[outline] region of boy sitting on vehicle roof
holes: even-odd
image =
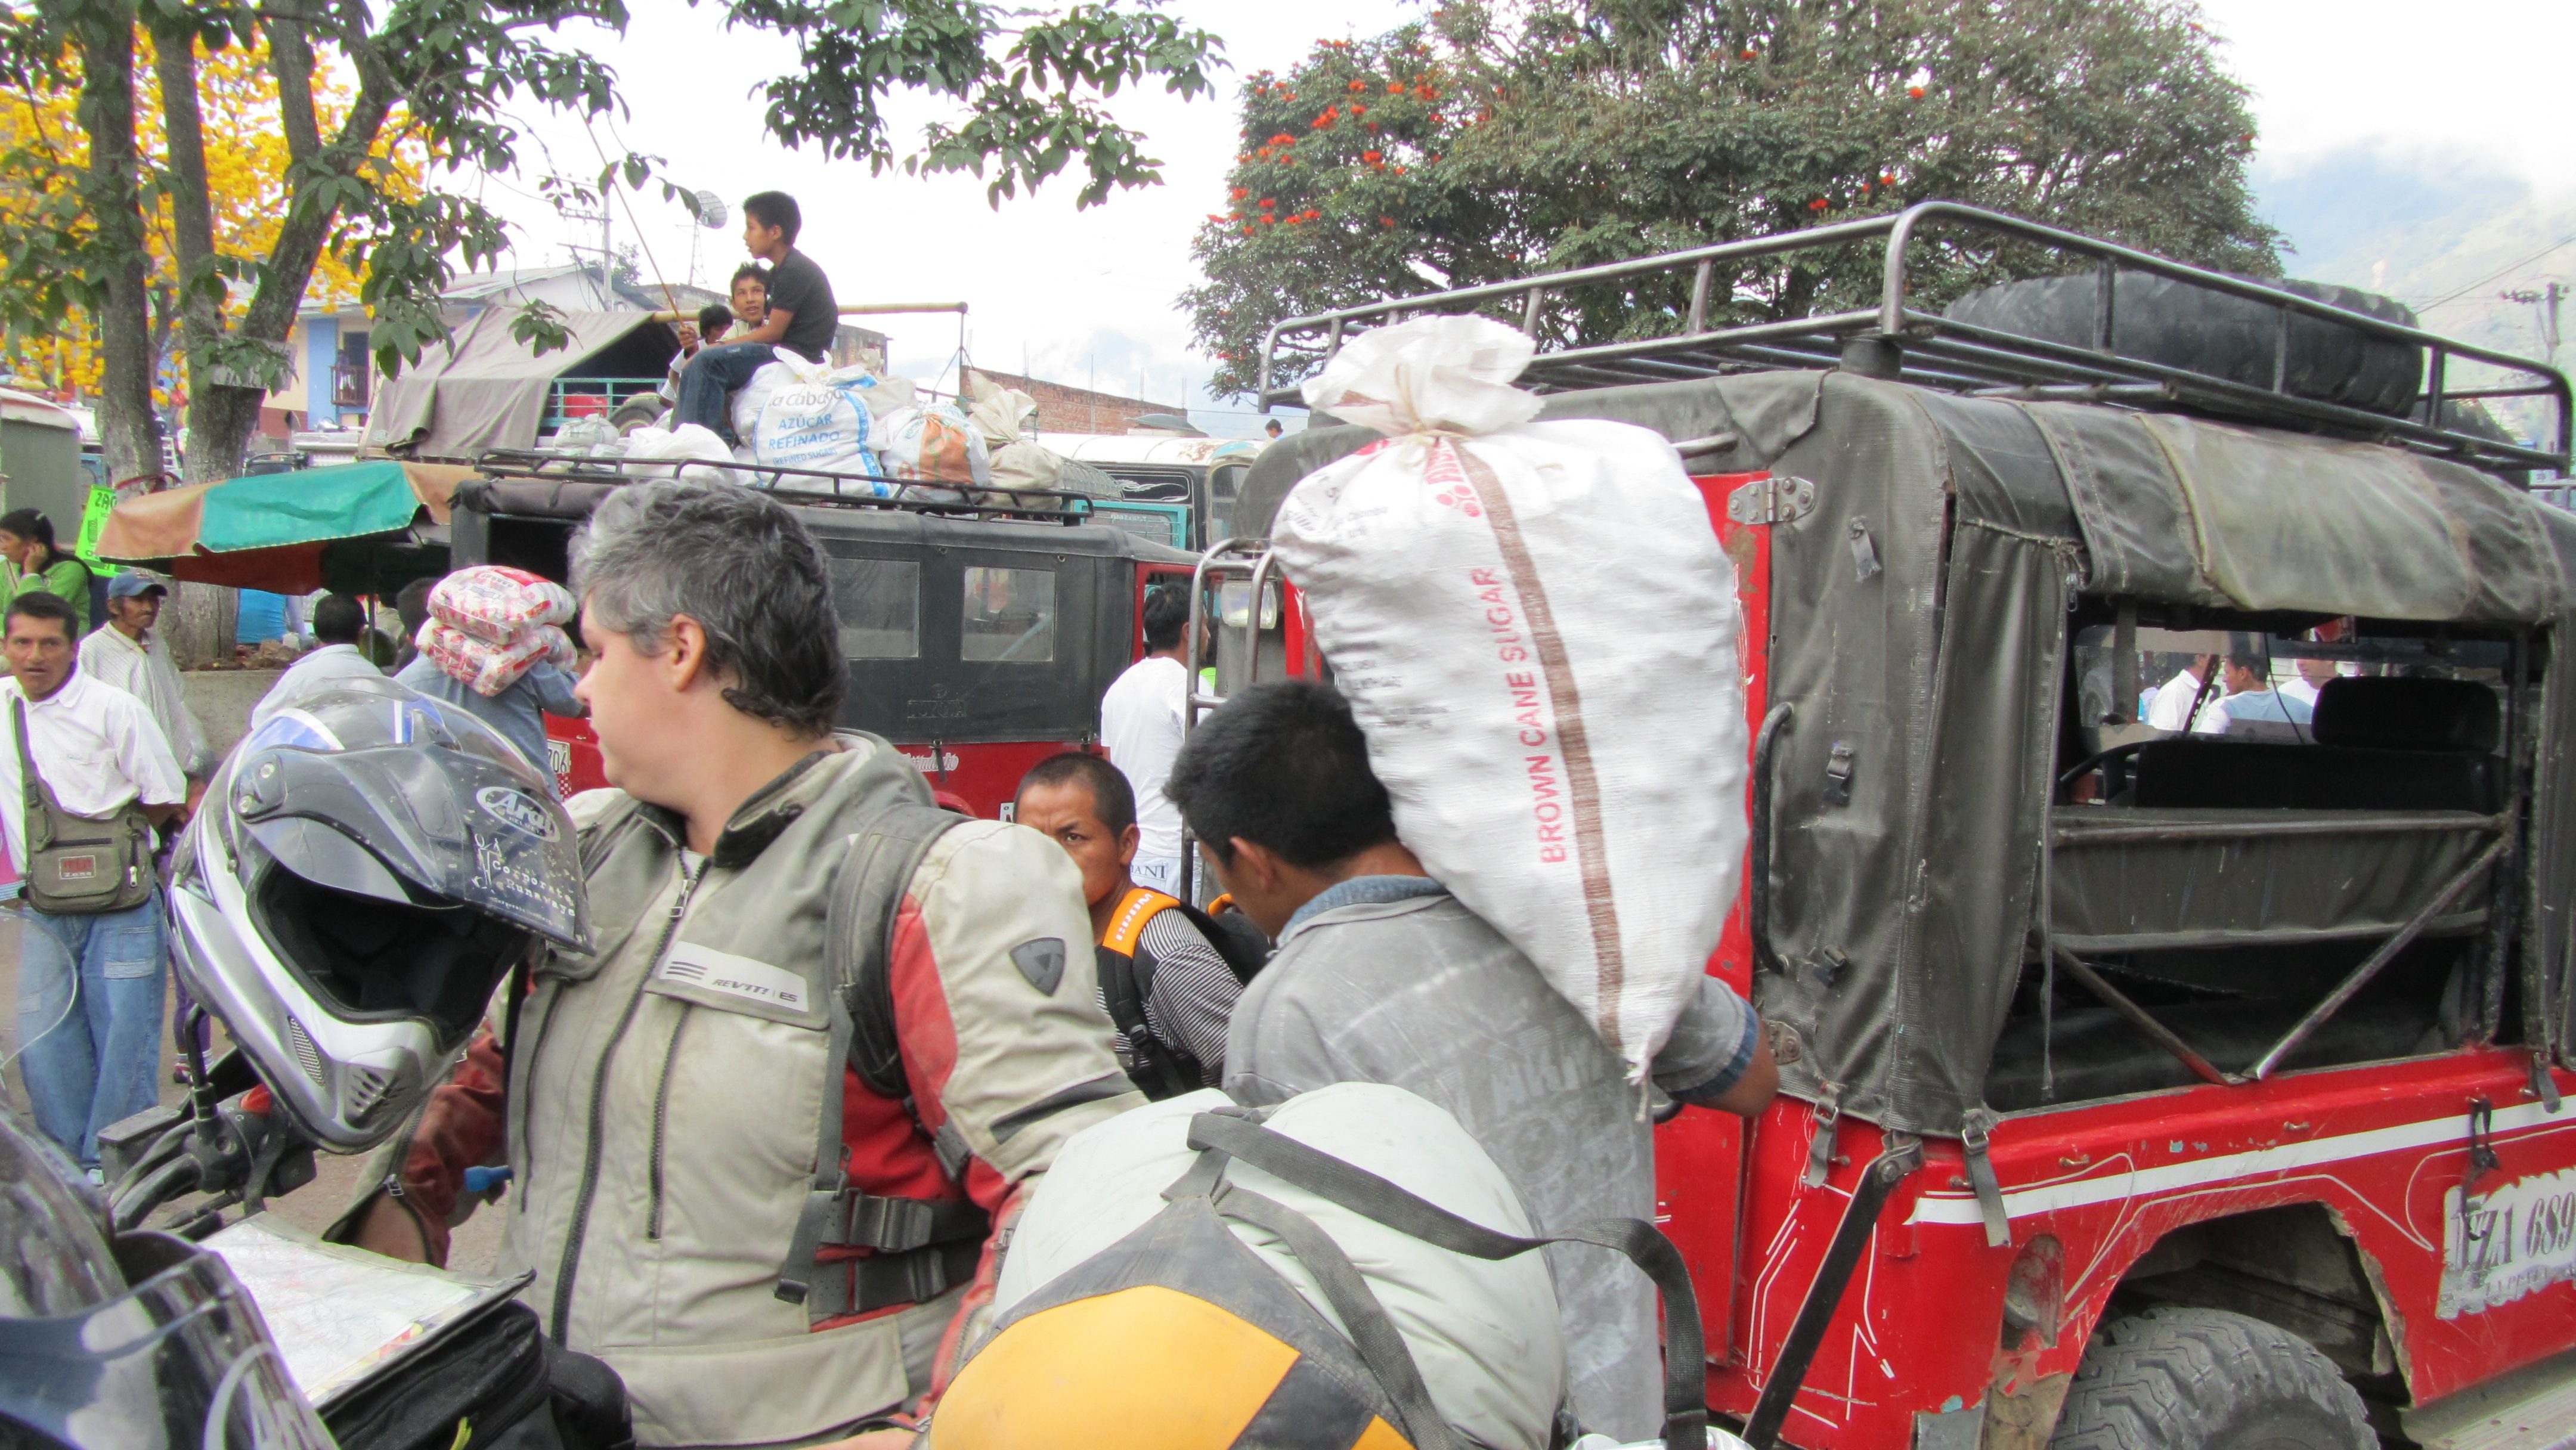
[[[710,304],[700,309],[693,331],[683,334],[683,346],[670,365],[658,394],[666,404],[675,403],[687,364],[709,346],[715,345],[739,324],[732,309],[723,304]]]
[[[829,283],[820,267],[793,246],[801,231],[801,211],[792,196],[770,190],[744,200],[744,242],[754,257],[768,262],[765,318],[736,341],[702,349],[683,373],[673,427],[697,422],[729,440],[736,439],[730,424],[730,397],[782,349],[814,363],[825,360],[838,327],[838,309]]]
[[[1227,1040],[1224,1089],[1240,1103],[1263,1106],[1340,1081],[1400,1086],[1450,1111],[1511,1177],[1544,1233],[1608,1217],[1651,1217],[1655,1207],[1652,1134],[1619,1058],[1529,960],[1433,879],[1396,835],[1388,793],[1369,767],[1366,743],[1347,703],[1328,688],[1292,679],[1246,688],[1198,725],[1174,765],[1166,787],[1235,903],[1279,948],[1237,1001]],[[1652,1288],[1609,1256],[1548,1249],[1565,1329],[1571,1405],[1586,1429],[1633,1441],[1653,1435],[1660,1369]],[[1654,1082],[1677,1101],[1751,1115],[1770,1102],[1778,1080],[1758,1019],[1746,1003],[1713,977],[1704,979],[1654,1063]]]

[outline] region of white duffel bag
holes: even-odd
[[[1026,435],[1038,404],[1024,391],[1005,388],[981,374],[968,373],[974,403],[965,416],[989,453],[989,481],[994,487],[1013,490],[1054,489],[1061,482],[1063,458]]]
[[[1439,1248],[1238,1160],[1224,1167],[1225,1180],[1307,1215],[1344,1252],[1398,1329],[1442,1418],[1477,1446],[1545,1447],[1564,1386],[1564,1357],[1555,1292],[1541,1254],[1490,1261]],[[1102,1253],[1165,1210],[1164,1194],[1198,1158],[1186,1142],[1193,1116],[1231,1104],[1223,1092],[1210,1088],[1139,1108],[1082,1131],[1061,1149],[1016,1224],[999,1275],[993,1313],[996,1322],[1055,1278]],[[1506,1175],[1448,1112],[1402,1088],[1345,1082],[1302,1094],[1269,1111],[1266,1126],[1485,1227],[1523,1238],[1534,1232]],[[1339,1322],[1325,1292],[1300,1260],[1269,1232],[1231,1220],[1228,1229],[1327,1319]]]
[[[762,366],[731,396],[729,415],[736,437],[747,444],[755,432],[762,409],[771,393],[779,387],[803,380],[802,374],[815,367],[790,354],[778,354],[777,360]]]
[[[729,465],[734,461],[732,452],[713,431],[697,424],[685,424],[672,431],[648,426],[635,429],[626,435],[621,472],[633,477],[654,478],[676,477],[686,482],[737,483],[741,481]]]
[[[894,410],[878,420],[880,449],[886,472],[896,480],[983,485],[991,483],[990,456],[983,437],[952,404],[935,403]]]
[[[1734,571],[1677,453],[1661,435],[1625,423],[1588,420],[1533,422],[1540,399],[1511,385],[1534,352],[1526,335],[1486,318],[1436,316],[1368,332],[1348,343],[1304,389],[1309,404],[1391,436],[1304,478],[1281,505],[1271,538],[1287,577],[1306,593],[1320,645],[1368,740],[1371,763],[1391,794],[1398,833],[1428,870],[1529,957],[1641,1078],[1705,967],[1738,889],[1746,831],[1746,742]]]

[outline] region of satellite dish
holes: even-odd
[[[728,222],[728,211],[723,199],[710,189],[698,189],[691,194],[696,204],[697,218],[701,225],[711,230],[722,230]]]

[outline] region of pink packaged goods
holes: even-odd
[[[573,617],[575,602],[567,589],[534,573],[502,566],[487,565],[468,568],[447,576],[433,589],[429,602],[430,618],[473,638],[498,646],[512,646],[522,632],[541,625],[560,625]],[[426,652],[428,639],[424,633],[421,645]]]
[[[472,636],[434,616],[423,625],[416,641],[422,653],[432,659],[444,672],[487,697],[496,696],[517,682],[540,659],[567,668],[574,660],[573,646],[564,631],[551,623],[527,627],[508,644],[497,644]]]

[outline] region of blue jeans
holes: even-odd
[[[38,1128],[88,1168],[98,1166],[98,1131],[157,1103],[166,956],[163,905],[157,891],[151,900],[126,911],[94,915],[55,915],[29,908],[22,912],[18,1009],[19,1058]]]
[[[674,418],[673,429],[693,422],[710,429],[730,444],[740,444],[730,422],[730,398],[763,366],[775,360],[777,350],[770,344],[734,343],[704,347],[689,362],[682,375]]]

